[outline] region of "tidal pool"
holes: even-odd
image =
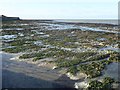
[[[17,38],[17,36],[15,35],[3,35],[5,36],[0,36],[0,39],[10,39]]]
[[[119,74],[120,76],[120,69],[119,71],[120,63],[114,62],[112,63],[106,67],[106,68],[103,72],[103,76],[101,77],[108,76],[110,77],[113,78],[118,81],[120,79]]]

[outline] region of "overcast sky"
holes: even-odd
[[[14,16],[18,16],[23,19],[117,19],[118,17],[118,1],[120,0],[0,0],[0,13],[1,15]]]

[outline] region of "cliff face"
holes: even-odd
[[[18,17],[9,17],[2,15],[0,16],[0,20],[4,21],[15,20],[20,20],[20,18]]]

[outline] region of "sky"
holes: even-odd
[[[118,4],[119,0],[0,0],[0,15],[13,16],[17,16],[23,19],[117,19],[118,17]]]

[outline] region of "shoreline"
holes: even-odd
[[[17,27],[14,21],[12,24],[7,23],[3,25],[6,27],[3,30],[4,35],[8,35],[6,40],[4,40],[6,36],[2,36],[4,37],[3,42],[3,49],[1,50],[8,52],[12,52],[10,53],[3,53],[3,65],[3,69],[6,69],[13,72],[19,73],[23,73],[28,76],[33,77],[39,78],[47,81],[51,81],[57,83],[63,84],[71,87],[72,85],[75,89],[76,85],[80,85],[80,88],[82,84],[88,85],[83,81],[87,81],[87,77],[85,77],[84,76],[88,75],[88,78],[93,76],[97,77],[97,75],[100,75],[102,71],[109,63],[109,61],[105,61],[105,59],[110,59],[112,60],[111,57],[116,56],[117,53],[118,45],[116,41],[117,39],[118,30],[117,26],[111,25],[91,24],[87,23],[87,24],[82,23],[74,24],[58,22],[38,21],[32,21],[34,22],[26,21],[19,21]],[[13,39],[12,41],[12,36],[8,34],[16,35],[18,37]],[[24,31],[20,31],[16,28],[22,28],[23,30]],[[82,66],[82,62],[87,62],[86,64]],[[79,72],[79,76],[75,75]],[[12,30],[12,34],[9,30],[8,29]],[[92,72],[92,70],[94,70],[97,72]],[[9,56],[9,55],[13,55],[14,57]],[[104,59],[104,61],[101,61],[101,59]],[[84,77],[82,80],[80,77]],[[111,54],[113,53],[111,52],[116,52],[116,53]],[[11,46],[16,46],[14,47],[9,47]],[[100,61],[98,64],[96,62]],[[84,68],[83,71],[82,70],[81,72],[82,68]],[[80,74],[83,72],[85,74]],[[68,74],[70,73],[74,75],[72,75]],[[30,27],[32,28],[28,28],[28,26]],[[28,34],[28,30],[30,30],[29,32]],[[67,61],[70,60],[71,62]],[[20,58],[18,57],[21,56]],[[92,61],[94,62],[89,62]]]

